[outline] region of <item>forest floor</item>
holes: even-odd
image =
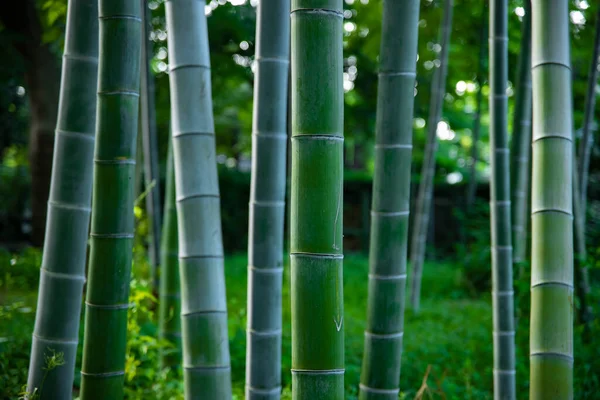
[[[408,308],[406,312],[400,399],[492,399],[492,316],[490,296],[486,293],[473,297],[463,289],[461,268],[452,264],[428,263],[424,269],[421,311],[416,315]],[[0,398],[15,399],[26,379],[28,361],[35,310],[36,270],[28,277],[19,277],[19,269],[12,268],[13,275],[0,271],[0,319]],[[138,305],[130,320],[129,332],[138,332],[130,336],[126,373],[127,399],[180,399],[181,383],[171,375],[157,370],[158,343],[153,337],[156,333],[155,316],[149,288],[142,281],[132,283],[132,295]],[[363,349],[363,335],[366,318],[368,259],[361,255],[349,255],[345,257],[344,274],[344,317],[346,373],[345,377],[346,399],[357,399]],[[239,255],[226,258],[227,290],[232,377],[235,399],[243,399],[245,367],[246,319],[246,255]],[[283,399],[291,399],[291,339],[289,281],[289,270],[286,265],[284,276],[282,363]],[[517,333],[517,393],[528,393],[528,317],[519,318],[519,329]],[[39,262],[39,255],[23,257],[35,258],[27,263]],[[597,381],[584,383],[596,387],[598,378],[588,377]],[[20,260],[12,266],[23,265],[25,261]],[[18,291],[17,286],[30,288]]]

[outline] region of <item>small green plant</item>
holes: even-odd
[[[44,375],[38,391],[38,388],[36,388],[31,392],[26,391],[28,386],[24,385],[20,394],[19,400],[36,400],[40,399],[43,389],[44,383],[49,373],[55,369],[65,364],[64,356],[64,352],[57,352],[53,349],[47,347],[47,351],[44,356],[45,360]]]

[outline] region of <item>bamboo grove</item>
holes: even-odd
[[[158,296],[158,338],[169,345],[160,350],[160,366],[181,375],[185,399],[225,400],[234,398],[222,223],[221,198],[229,193],[219,185],[213,92],[207,4],[204,0],[165,0],[164,5],[167,33],[170,124],[162,211],[151,43],[152,15],[145,0],[69,0],[50,196],[26,393],[41,400],[73,398],[80,321],[85,287],[80,399],[124,399],[134,222],[135,178],[137,153],[143,151],[152,281]],[[420,318],[422,280],[436,167],[439,124],[443,121],[447,71],[452,62],[451,23],[456,16],[454,0],[439,0],[439,63],[432,72],[424,150],[415,202],[411,203],[413,139],[421,1],[382,0],[375,124],[373,139],[374,168],[370,217],[368,295],[364,302],[365,324],[360,382],[348,382],[345,357],[344,268],[344,2],[340,0],[260,0],[256,9],[256,46],[253,75],[252,154],[248,227],[245,398],[251,400],[280,400],[284,382],[291,381],[293,400],[342,399],[350,386],[361,400],[396,400],[403,389],[400,379],[405,335],[420,335],[404,329],[405,304],[408,299],[413,318]],[[574,144],[568,0],[525,0],[513,115],[509,114],[509,0],[486,2],[477,70],[478,94],[472,153],[476,160],[481,128],[489,128],[490,192],[490,258],[486,267],[491,280],[491,322],[488,346],[493,347],[492,376],[494,400],[517,399],[516,358],[515,286],[531,263],[530,366],[529,399],[573,399],[574,298],[579,296],[580,320],[587,324],[593,319],[587,299],[589,288],[584,230],[600,31],[596,32],[581,142]],[[291,370],[282,371],[283,294],[288,288],[291,299]],[[489,121],[483,120],[485,36],[489,34]],[[473,205],[478,173],[472,164],[465,199],[466,209]],[[46,363],[59,353],[64,359],[57,373],[48,374]],[[137,149],[139,127],[143,146]]]

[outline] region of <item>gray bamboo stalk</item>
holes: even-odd
[[[36,392],[39,399],[72,399],[72,393],[78,341],[82,294],[85,280],[85,269],[92,189],[93,159],[95,136],[97,76],[98,70],[98,5],[96,0],[70,0],[68,4],[67,21],[54,154],[42,264],[40,274],[40,284],[35,324],[32,342],[27,390],[31,395]],[[46,357],[62,354],[64,363],[49,374],[46,370]]]
[[[415,312],[419,311],[422,272],[425,256],[427,233],[429,224],[430,212],[433,194],[433,182],[434,178],[438,143],[437,138],[437,126],[442,117],[443,103],[445,92],[449,49],[452,26],[453,6],[453,0],[444,0],[443,20],[441,28],[441,43],[440,66],[434,73],[431,92],[430,109],[428,121],[428,131],[426,141],[424,158],[421,171],[421,178],[416,203],[416,212],[413,224],[413,231],[411,239],[411,265],[412,269],[410,298],[411,306]]]
[[[598,67],[600,55],[600,7],[597,12],[593,53],[588,76],[588,85],[586,94],[583,123],[582,128],[582,136],[579,146],[578,172],[579,176],[579,186],[581,198],[581,211],[583,235],[585,235],[585,228],[587,204],[587,192],[590,158],[594,140],[593,135],[593,124],[596,99],[596,89],[598,78]],[[583,239],[585,245],[585,237]]]
[[[490,191],[490,216],[491,238],[493,322],[494,368],[494,400],[516,400],[515,359],[514,294],[513,294],[510,183],[510,157],[508,143],[508,97],[507,93],[508,79],[508,0],[491,0],[489,7],[489,45],[489,54],[490,64],[489,71],[490,93],[489,101],[490,117],[490,148],[491,168]]]
[[[511,150],[512,154],[511,172],[512,194],[512,228],[513,250],[513,263],[525,262],[527,249],[529,185],[530,181],[531,123],[531,6],[530,0],[524,2],[525,10],[521,30],[520,54],[518,64],[515,107],[513,123],[513,134]]]
[[[164,213],[164,223],[162,227],[161,250],[161,274],[159,296],[159,337],[170,342],[176,349],[163,349],[160,355],[161,367],[175,367],[181,365],[181,320],[180,316],[181,306],[181,299],[178,256],[178,239],[177,218],[172,140],[169,140],[169,145],[167,159]]]
[[[160,259],[160,240],[161,224],[160,201],[160,185],[158,159],[158,150],[156,125],[154,76],[151,69],[151,63],[153,56],[153,43],[149,38],[149,34],[152,30],[151,13],[146,0],[141,0],[143,22],[142,29],[142,52],[140,98],[140,113],[143,153],[144,173],[144,181],[146,188],[152,187],[145,198],[147,215],[149,222],[149,249],[151,276],[154,288],[158,287],[157,282],[158,276],[157,272]]]
[[[467,186],[466,206],[468,211],[474,205],[476,197],[477,187],[477,171],[476,169],[479,156],[477,145],[480,139],[482,107],[483,99],[484,69],[487,40],[487,15],[484,7],[482,10],[482,22],[480,36],[480,50],[477,75],[478,91],[476,97],[476,112],[474,116],[473,125],[471,156],[472,162],[469,169],[469,182]]]
[[[342,400],[344,395],[343,264],[343,142],[343,0],[294,0],[291,7],[292,157],[290,244],[291,276],[292,346],[292,399],[297,400],[329,399]]]
[[[246,400],[279,400],[281,391],[282,282],[283,264],[283,234],[285,202],[287,141],[287,108],[290,32],[290,4],[288,0],[264,0],[258,3],[256,33],[256,69],[253,118],[253,140],[248,249],[248,315],[246,369]]]
[[[380,53],[381,61],[378,84],[378,90],[373,197],[371,216],[370,264],[367,315],[359,400],[393,400],[398,398],[403,335],[409,213],[412,146],[412,129],[419,15],[419,0],[413,0],[401,3],[395,0],[384,0],[381,49]]]
[[[574,266],[576,285],[576,292],[579,302],[578,316],[580,323],[584,323],[587,335],[588,322],[591,320],[593,311],[589,304],[590,287],[589,282],[589,272],[586,264],[587,254],[585,239],[584,218],[582,214],[582,199],[580,194],[579,181],[577,170],[575,151],[575,146],[573,146],[573,195],[574,247],[575,253]]]
[[[530,337],[530,400],[555,399],[573,399],[573,393],[573,174],[572,94],[570,59],[569,28],[569,0],[532,0],[532,71],[533,123],[532,146],[532,263]]]
[[[172,128],[176,185],[179,244],[180,278],[182,302],[181,307],[185,399],[219,400],[231,398],[230,358],[228,336],[226,295],[220,209],[220,194],[218,182],[213,112],[212,108],[209,45],[204,1],[190,0],[170,0],[165,3],[168,34]]]

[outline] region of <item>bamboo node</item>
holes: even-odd
[[[398,395],[400,390],[399,388],[397,389],[379,389],[370,387],[361,383],[359,385],[360,390],[366,392],[376,394],[383,394]]]
[[[92,373],[84,372],[82,369],[80,372],[82,376],[86,376],[98,378],[109,378],[126,375],[124,371],[105,372],[101,373]]]
[[[169,65],[169,72],[173,72],[181,69],[194,68],[209,70],[211,69],[210,65],[193,63],[187,63],[185,64],[181,64],[173,66],[174,65]]]
[[[267,395],[280,394],[281,392],[281,386],[277,386],[271,389],[266,389],[253,387],[248,385],[246,385],[246,390],[249,392],[261,395]]]
[[[88,213],[92,212],[91,211],[91,207],[87,206],[60,202],[50,200],[49,202],[48,200],[48,206],[50,207],[63,209],[77,211],[82,211]]]
[[[117,304],[109,305],[100,305],[91,303],[87,301],[85,303],[87,307],[95,309],[108,310],[121,310],[128,309],[134,306],[134,303]]]
[[[412,150],[413,146],[410,144],[376,144],[375,147],[376,151],[378,149],[407,149]]]
[[[391,275],[386,275],[370,274],[368,275],[369,279],[378,280],[404,280],[407,278],[407,274]]]
[[[73,340],[69,339],[53,338],[49,338],[45,337],[39,335],[34,332],[32,336],[37,340],[42,341],[47,343],[51,343],[67,345],[73,345],[77,346],[78,342],[78,340],[77,339]]]
[[[297,375],[342,375],[345,373],[345,369],[340,369],[318,370],[309,370],[295,369],[291,368],[291,373]]]
[[[79,281],[83,284],[86,280],[85,276],[55,272],[49,270],[42,266],[41,271],[42,273],[51,277],[65,279],[70,280]]]
[[[391,339],[402,338],[404,334],[404,332],[400,332],[387,334],[378,334],[367,331],[366,332],[365,330],[364,335],[375,339]]]
[[[95,133],[87,133],[70,131],[59,129],[55,129],[55,134],[58,136],[63,136],[77,139],[81,139],[92,142],[95,142]]]
[[[284,267],[272,268],[260,268],[252,265],[248,265],[248,269],[254,272],[254,273],[271,274],[282,274],[284,269],[282,268]]]

